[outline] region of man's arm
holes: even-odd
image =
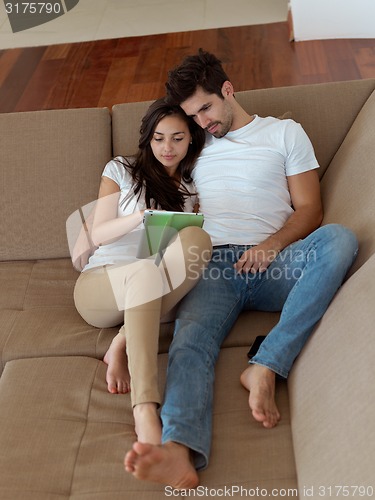
[[[269,237],[262,243],[253,247],[245,252],[235,265],[235,269],[239,272],[249,272],[253,273],[265,271],[270,264],[283,249],[292,243],[307,236],[320,225],[323,217],[323,210],[321,201],[319,177],[315,169],[310,171],[288,177],[288,182],[291,199],[294,211],[281,229]]]

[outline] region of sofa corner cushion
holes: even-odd
[[[375,463],[375,393],[372,388],[375,377],[375,348],[374,335],[375,313],[374,303],[375,299],[375,254],[340,289],[297,360],[290,376],[289,387],[292,431],[299,485],[315,486],[317,492],[320,485],[331,485],[374,486],[373,464]]]
[[[321,181],[321,186],[324,209],[324,223],[342,223],[354,231],[359,241],[359,251],[358,256],[350,272],[352,275],[375,251],[375,206],[374,201],[375,183],[374,166],[375,144],[375,90],[365,104],[354,122],[345,139],[332,161]]]

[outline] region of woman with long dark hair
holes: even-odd
[[[142,223],[145,209],[192,212],[197,210],[197,196],[191,177],[191,173],[205,140],[205,133],[178,107],[167,105],[162,98],[152,104],[142,120],[138,152],[134,158],[116,157],[106,165],[102,175],[98,198],[92,220],[91,238],[97,248],[84,267],[76,284],[74,294],[76,308],[86,322],[97,327],[106,328],[123,324],[104,357],[104,362],[108,365],[106,378],[109,392],[114,393],[130,393],[135,421],[135,428],[139,441],[159,444],[161,439],[161,424],[157,410],[161,403],[157,379],[157,359],[160,318],[170,311],[197,282],[211,254],[211,242],[204,230],[198,227],[185,227],[169,243],[160,263],[153,258],[137,259],[136,255],[143,228]]]

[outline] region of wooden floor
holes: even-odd
[[[168,69],[178,64],[185,55],[195,53],[200,46],[216,54],[222,61],[237,91],[241,90],[356,79],[375,78],[375,39],[314,41],[290,43],[288,39],[288,27],[286,22],[272,24],[177,33],[30,48],[4,50],[0,52],[0,112],[7,112],[82,107],[110,107],[115,103],[149,100],[162,96]]]

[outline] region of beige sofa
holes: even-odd
[[[1,500],[56,499],[86,500],[161,499],[178,493],[158,485],[138,481],[123,471],[123,457],[135,439],[129,395],[110,395],[106,389],[103,356],[117,329],[96,329],[86,324],[75,311],[72,296],[77,273],[70,262],[65,226],[67,218],[75,209],[95,199],[103,166],[112,155],[135,153],[139,124],[147,103],[132,103],[108,109],[71,109],[0,115],[1,166],[0,171],[0,353],[0,496]],[[278,318],[278,313],[243,313],[225,342],[217,366],[212,457],[208,468],[200,474],[199,496],[266,496],[303,498],[368,497],[375,493],[375,397],[373,387],[375,376],[375,199],[375,79],[242,92],[237,93],[237,99],[252,114],[280,116],[286,112],[303,125],[314,145],[319,162],[326,222],[341,222],[356,231],[361,247],[353,268],[296,363],[288,382],[277,382],[277,401],[283,416],[279,425],[268,431],[250,417],[246,393],[238,379],[247,362],[246,352],[256,335],[267,333]],[[164,385],[168,345],[172,335],[173,323],[162,324],[160,343],[160,386]]]

